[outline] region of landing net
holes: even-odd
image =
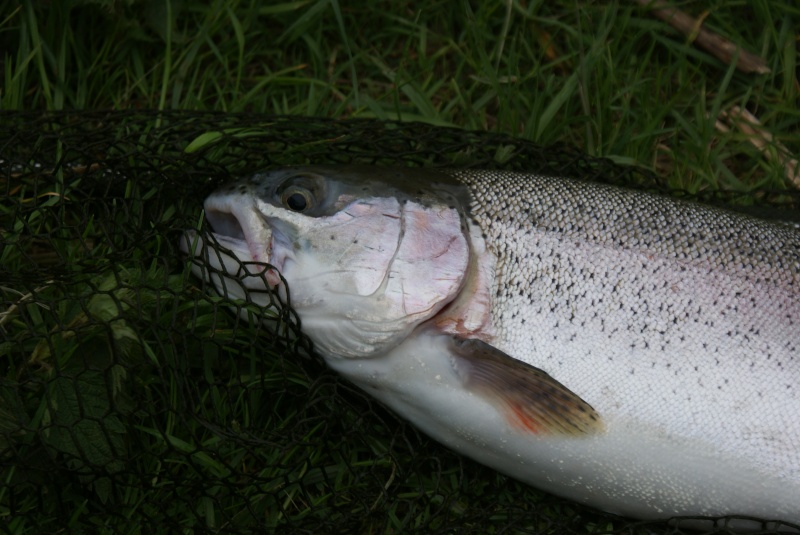
[[[7,533],[425,533],[574,533],[655,534],[684,533],[680,526],[620,519],[538,491],[446,450],[332,373],[316,358],[291,309],[273,295],[268,307],[221,298],[190,273],[177,244],[183,229],[207,230],[202,219],[202,201],[217,185],[266,168],[307,163],[509,169],[570,176],[664,192],[658,178],[648,172],[587,157],[565,146],[544,148],[504,136],[417,124],[204,113],[132,112],[0,115],[0,373],[0,531]],[[800,194],[761,191],[744,194],[709,192],[700,199],[719,204],[754,204],[800,211]],[[263,318],[272,321],[277,334],[260,326]],[[724,518],[712,533],[727,533]]]

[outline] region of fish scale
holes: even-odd
[[[321,166],[272,170],[218,190],[206,200],[206,215],[218,238],[211,241],[188,230],[180,246],[193,257],[193,270],[225,295],[238,296],[268,286],[288,298],[317,350],[329,366],[448,447],[532,485],[608,511],[641,518],[742,515],[800,523],[800,341],[800,232],[796,229],[696,204],[606,185],[514,172]],[[252,276],[237,267],[240,262],[269,263],[265,276]],[[732,526],[746,530],[757,525],[740,519]],[[252,301],[266,303],[264,293],[252,292]]]
[[[558,378],[603,414],[605,409],[663,422],[663,431],[685,434],[702,439],[727,452],[750,456],[776,476],[800,480],[800,369],[798,345],[800,313],[800,238],[790,229],[716,209],[602,185],[504,173],[468,171],[453,174],[469,186],[472,193],[471,216],[499,263],[494,281],[496,346]],[[766,412],[763,405],[749,406],[748,402],[768,395],[773,399]],[[635,383],[621,384],[617,376],[637,376]],[[716,407],[716,412],[698,411],[697,407]]]

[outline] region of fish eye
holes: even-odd
[[[282,202],[285,207],[292,211],[302,213],[309,209],[313,204],[313,197],[310,191],[306,189],[295,187],[291,187],[282,193]]]

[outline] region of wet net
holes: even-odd
[[[219,184],[264,168],[293,164],[355,163],[397,166],[451,166],[523,170],[571,176],[660,190],[660,181],[648,172],[587,157],[567,147],[541,148],[513,138],[417,124],[198,113],[62,113],[56,114],[19,113],[0,115],[0,402],[0,531],[7,533],[262,533],[684,533],[679,526],[622,519],[539,492],[444,449],[325,368],[305,339],[290,308],[273,296],[270,307],[223,299],[191,274],[177,244],[183,229],[203,229],[202,200]],[[799,210],[800,195],[780,191],[744,195],[708,193],[703,200],[727,204],[743,201]],[[275,329],[260,328],[263,317],[275,323]],[[712,533],[727,533],[724,518]]]

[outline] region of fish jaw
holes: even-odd
[[[242,202],[242,196],[233,194],[211,195],[205,202],[206,217],[214,230],[214,235],[219,242],[230,249],[240,261],[272,265],[275,269],[268,269],[264,275],[269,288],[274,288],[280,284],[280,277],[277,272],[283,267],[286,258],[285,249],[280,257],[273,258],[273,232],[260,215],[253,203]]]
[[[271,229],[258,215],[252,202],[243,202],[241,196],[226,193],[209,196],[204,205],[206,218],[214,231],[202,234],[192,230],[184,231],[179,243],[180,249],[191,258],[193,274],[199,278],[211,283],[220,295],[236,300],[250,300],[262,306],[270,306],[272,301],[266,293],[272,289],[285,299],[286,291],[278,270],[285,262],[286,255],[273,255],[273,241],[276,237]]]

